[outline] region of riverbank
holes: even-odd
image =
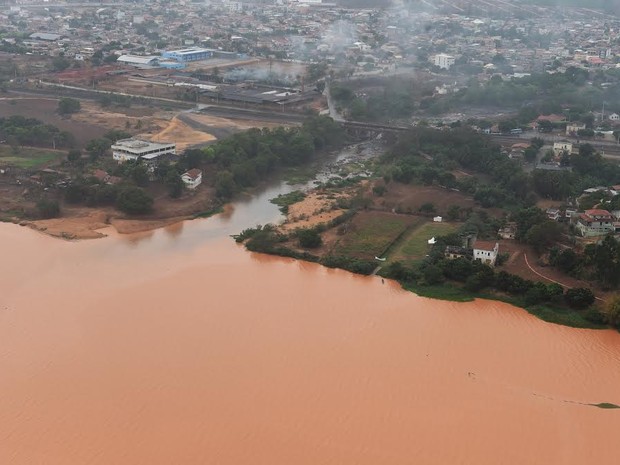
[[[359,201],[372,190],[372,182],[363,182],[346,188],[321,188],[311,191],[286,207],[286,219],[281,224],[246,230],[236,237],[238,242],[243,242],[249,250],[319,263],[330,268],[338,268],[362,275],[376,274],[397,281],[405,289],[424,297],[455,302],[469,302],[480,298],[505,302],[523,309],[544,321],[577,328],[598,329],[608,328],[605,315],[599,306],[574,302],[571,288],[561,286],[556,282],[545,282],[513,274],[514,263],[493,268],[463,259],[456,261],[443,259],[445,246],[442,236],[448,237],[459,229],[458,223],[442,222],[437,223],[427,216],[366,209],[368,202]],[[501,262],[508,262],[523,252],[513,240],[511,250]]]

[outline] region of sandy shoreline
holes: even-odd
[[[154,218],[136,219],[116,217],[110,210],[93,210],[80,215],[42,220],[28,221],[21,221],[17,223],[53,237],[71,240],[100,239],[108,235],[101,231],[112,226],[118,234],[131,234],[151,231],[172,225],[193,218],[189,216],[176,216],[164,218]]]

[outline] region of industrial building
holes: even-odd
[[[140,67],[154,67],[159,65],[159,56],[146,56],[126,55],[122,55],[117,58],[117,63]]]
[[[164,51],[161,57],[174,60],[181,62],[188,62],[204,60],[211,58],[213,54],[212,50],[200,48],[187,48],[187,49]]]
[[[121,139],[111,146],[113,159],[119,162],[123,162],[133,160],[142,160],[148,163],[154,163],[164,158],[168,158],[176,154],[176,144],[172,143],[165,143],[153,142],[136,139]]]

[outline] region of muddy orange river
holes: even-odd
[[[196,221],[137,236],[112,236],[98,241],[63,242],[14,225],[0,224],[0,465],[83,465],[258,464],[262,465],[493,464],[618,464],[617,436],[620,429],[620,411],[589,406],[601,402],[620,403],[620,335],[612,331],[577,330],[541,322],[525,312],[502,303],[483,301],[461,304],[425,299],[401,290],[396,284],[301,262],[249,253],[229,239],[226,214],[217,219]]]

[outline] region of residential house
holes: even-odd
[[[188,189],[195,189],[201,184],[202,180],[202,171],[198,169],[194,168],[182,174],[181,178],[184,183]]]
[[[498,232],[498,236],[503,239],[515,239],[516,235],[516,224],[512,223],[513,224],[508,224],[504,227],[499,229]]]
[[[499,251],[499,243],[490,241],[476,241],[473,250],[473,256],[474,260],[478,260],[485,264],[490,266],[494,266],[496,262]]]
[[[554,221],[558,221],[560,219],[561,213],[560,215],[560,210],[556,208],[548,208],[546,211],[547,218]]]
[[[445,250],[444,257],[451,260],[461,258],[471,258],[471,250],[464,247],[458,246],[454,246],[448,245]]]
[[[611,232],[615,232],[614,225],[614,219],[609,211],[600,209],[591,209],[586,211],[578,216],[576,226],[580,233],[584,237],[592,237],[605,235]]]
[[[565,152],[569,154],[572,153],[573,145],[571,142],[563,141],[559,141],[561,142],[554,142],[553,149],[555,156],[558,156],[562,154],[562,152]]]
[[[569,136],[573,136],[577,135],[578,131],[586,129],[586,125],[583,123],[578,123],[574,122],[572,123],[568,123],[566,127],[566,135]]]

